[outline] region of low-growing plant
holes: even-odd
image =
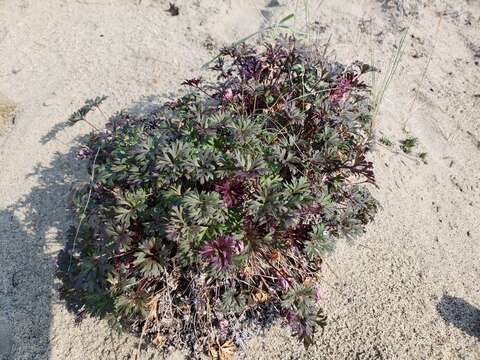
[[[169,7],[166,11],[170,13],[171,16],[178,16],[180,12],[178,6],[177,6],[173,3],[169,3]]]
[[[393,146],[393,142],[388,138],[385,136],[381,136],[383,137],[380,137],[378,141],[384,145],[388,147],[392,147]]]
[[[427,163],[427,155],[429,155],[425,152],[420,152],[419,154],[418,152],[418,156],[426,165]]]
[[[63,279],[65,296],[79,300],[94,314],[107,314],[119,324],[138,331],[158,345],[165,347],[187,347],[196,352],[208,350],[218,353],[265,327],[274,319],[283,318],[306,345],[311,344],[316,327],[325,325],[325,317],[320,306],[320,273],[323,257],[334,248],[338,238],[359,235],[375,215],[377,205],[365,183],[374,184],[373,164],[365,158],[372,144],[370,93],[361,76],[374,69],[358,61],[348,66],[326,60],[319,49],[305,46],[293,37],[281,37],[260,49],[244,44],[223,49],[210,70],[217,76],[212,82],[196,78],[183,82],[190,91],[180,98],[169,102],[149,116],[138,117],[122,111],[110,119],[104,131],[94,132],[79,155],[87,159],[91,181],[76,195],[74,203],[80,224],[69,252],[63,254],[65,265],[59,272]],[[98,106],[102,98],[87,103],[86,111]],[[82,110],[71,121],[86,117]]]
[[[418,142],[418,140],[416,137],[410,136],[405,139],[401,141],[400,142],[400,147],[404,153],[409,154],[412,152],[413,148],[417,146]]]

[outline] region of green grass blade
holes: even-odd
[[[291,19],[295,17],[294,13],[292,13],[288,15],[281,19],[278,24],[283,24]]]

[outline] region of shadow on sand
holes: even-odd
[[[437,306],[437,310],[444,320],[460,329],[469,335],[475,337],[480,341],[480,310],[460,298],[447,295],[443,295]]]
[[[37,166],[28,178],[33,178],[36,184],[28,194],[0,211],[0,254],[2,270],[0,292],[0,358],[11,359],[48,359],[50,346],[49,341],[50,324],[52,319],[51,310],[52,303],[58,299],[54,291],[56,260],[56,254],[63,246],[64,235],[71,223],[68,207],[72,186],[82,172],[82,164],[74,158],[75,149],[65,154],[57,153],[48,166]]]
[[[56,153],[48,166],[38,166],[28,176],[29,180],[34,179],[36,184],[29,193],[14,203],[0,210],[0,359],[48,359],[51,345],[49,342],[52,317],[52,304],[59,301],[60,282],[56,280],[57,262],[57,255],[62,249],[69,248],[66,242],[68,232],[72,225],[72,213],[70,209],[71,197],[75,184],[81,181],[88,181],[85,163],[74,158],[78,149],[74,144],[81,143],[82,138],[78,137],[72,143],[71,149],[66,153]],[[158,96],[143,97],[126,111],[137,116],[144,116],[155,110],[160,102]],[[42,145],[56,140],[56,135],[66,127],[65,122],[54,126],[40,141]],[[67,308],[73,311],[71,304],[67,302]]]

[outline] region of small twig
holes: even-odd
[[[98,105],[96,106],[100,113],[101,113],[105,120],[108,120],[108,118],[101,108],[100,105]]]
[[[358,246],[365,248],[369,250],[374,251],[371,247],[364,245],[359,243]]]
[[[89,121],[84,117],[81,119],[84,121],[95,130],[99,132],[100,132],[100,129],[95,126],[94,124]]]
[[[101,149],[100,145],[95,155],[94,160],[92,166],[92,172],[90,180],[90,187],[86,202],[81,215],[80,218],[79,223],[77,227],[73,243],[69,261],[68,271],[70,271],[74,252],[75,250],[76,244],[83,221],[85,218],[85,214],[89,204],[91,197],[93,186],[93,182],[95,174],[95,166],[98,155]]]
[[[148,325],[148,321],[146,320],[143,326],[141,335],[139,341],[139,342],[135,356],[135,360],[140,360],[141,348],[141,346],[143,342],[143,338],[146,331],[147,325]]]

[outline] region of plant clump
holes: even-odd
[[[399,142],[401,143],[400,147],[403,152],[407,154],[410,154],[415,147],[416,147],[418,143],[418,139],[416,137],[410,136],[405,139]]]
[[[259,49],[245,44],[224,48],[210,71],[217,75],[212,82],[196,78],[183,82],[189,90],[186,95],[169,102],[149,116],[139,117],[123,112],[111,117],[104,131],[93,133],[79,155],[87,160],[91,180],[74,199],[80,225],[69,251],[62,253],[67,266],[59,271],[64,281],[64,295],[81,301],[85,308],[97,314],[107,314],[121,326],[133,329],[163,348],[187,347],[194,351],[223,352],[221,343],[230,350],[234,343],[279,318],[290,324],[293,331],[307,345],[312,342],[316,327],[325,325],[325,316],[321,309],[320,272],[323,257],[334,248],[337,239],[359,235],[375,215],[377,204],[365,183],[375,183],[372,163],[365,158],[372,144],[370,92],[362,77],[371,67],[358,61],[348,66],[327,61],[318,49],[305,46],[293,37],[281,37]],[[90,102],[87,110],[99,105],[103,97]],[[87,114],[83,110],[74,120]]]

